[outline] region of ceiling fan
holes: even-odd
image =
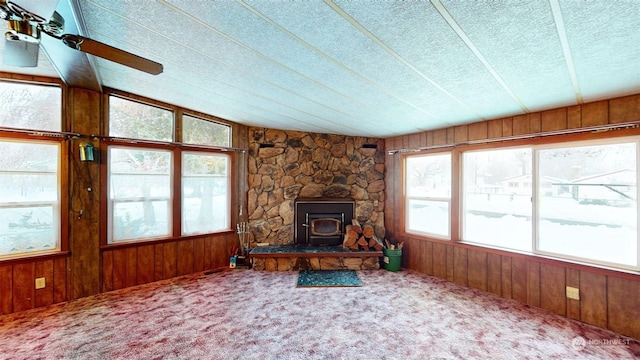
[[[25,66],[36,66],[37,60],[37,50],[39,46],[42,33],[60,41],[69,48],[80,51],[121,64],[150,74],[156,75],[163,72],[163,65],[156,62],[80,35],[64,34],[64,18],[55,10],[49,20],[27,10],[11,1],[5,0],[0,0],[0,18],[6,20],[8,29],[5,35],[6,45],[16,45],[12,48],[22,47],[31,53],[35,53],[35,62],[32,58],[26,61],[21,60],[10,65]]]

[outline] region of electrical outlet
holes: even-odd
[[[46,282],[44,277],[40,277],[42,278],[36,278],[35,281],[35,289],[41,289],[46,287]]]
[[[576,300],[580,300],[579,292],[579,288],[572,287],[568,286],[566,286],[566,297],[570,299]]]

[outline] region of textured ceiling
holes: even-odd
[[[640,92],[640,1],[580,0],[535,0],[471,1],[451,0],[411,1],[327,1],[99,0],[71,0],[83,35],[164,64],[164,73],[153,76],[98,58],[91,59],[101,85],[145,96],[252,126],[340,134],[385,137],[526,113]],[[0,71],[56,76],[54,68],[43,54],[37,69],[14,68],[0,65]]]

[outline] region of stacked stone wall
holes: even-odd
[[[384,179],[384,139],[253,128],[249,128],[247,212],[254,242],[266,242],[276,246],[294,243],[294,203],[297,198],[330,198],[353,199],[356,205],[355,216],[362,224],[368,223],[374,226],[376,235],[381,238],[385,236],[384,219],[385,184]]]

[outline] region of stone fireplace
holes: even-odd
[[[351,224],[354,214],[355,203],[351,200],[329,199],[296,199],[294,213],[295,221],[294,244],[313,245],[336,246],[342,244],[346,225]]]
[[[247,216],[251,228],[252,242],[268,243],[272,245],[293,245],[297,242],[337,244],[338,231],[343,232],[342,225],[351,223],[351,216],[363,224],[373,225],[376,234],[381,240],[385,237],[384,218],[385,188],[384,173],[384,143],[383,139],[256,128],[249,128],[249,148],[247,160]],[[309,200],[316,201],[315,206],[321,216],[311,215],[312,221],[302,228],[296,227],[296,204]],[[326,199],[350,203],[353,210],[353,215],[345,214],[345,220],[340,219],[343,211],[327,210],[322,203]],[[301,240],[300,234],[311,233],[312,239]]]

